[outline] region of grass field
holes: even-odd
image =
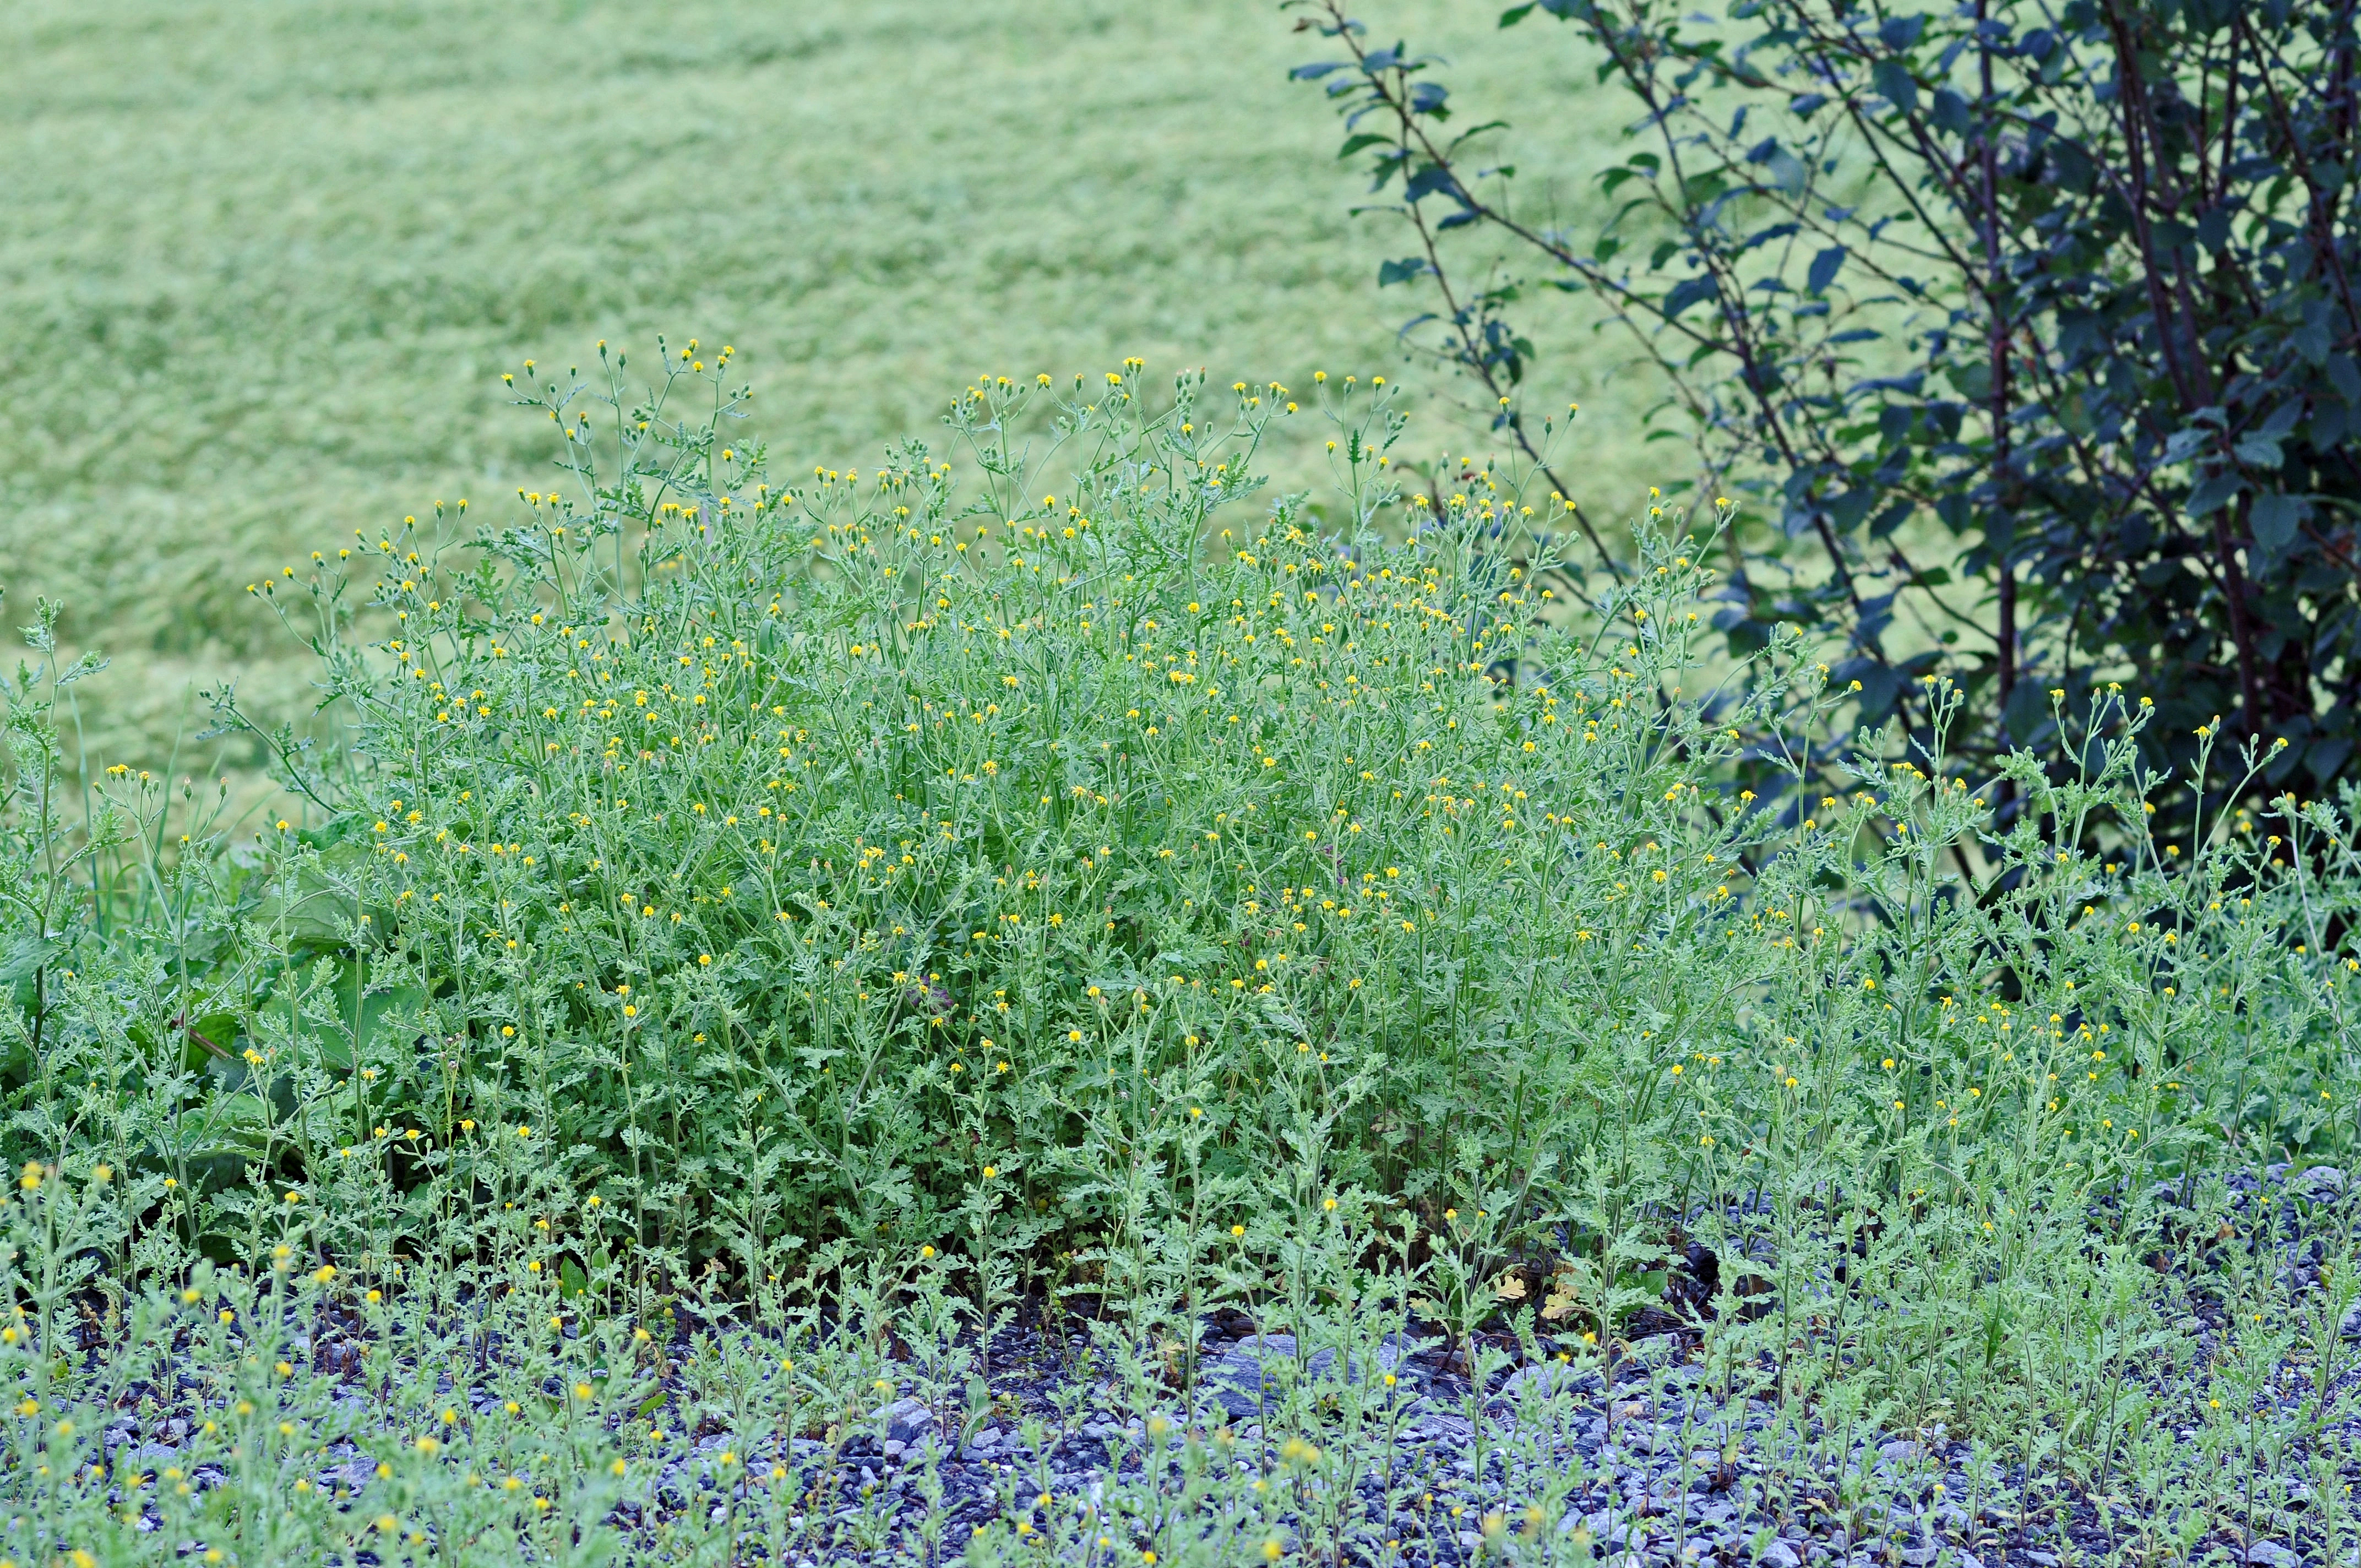
[[[234,674],[259,709],[291,714],[308,704],[299,652],[243,590],[282,562],[445,499],[532,484],[548,454],[499,400],[498,371],[528,356],[561,364],[602,337],[648,349],[656,332],[735,345],[785,473],[810,461],[872,462],[885,439],[931,430],[948,396],[974,373],[1095,370],[1138,353],[1156,373],[1202,364],[1221,381],[1357,369],[1413,377],[1417,451],[1472,450],[1433,378],[1400,363],[1393,328],[1425,302],[1373,286],[1377,263],[1400,247],[1384,219],[1349,216],[1363,183],[1333,159],[1339,135],[1316,92],[1284,74],[1324,48],[1266,0],[1185,7],[1055,0],[987,8],[922,3],[685,4],[655,13],[599,0],[248,5],[33,0],[0,14],[0,152],[10,170],[0,232],[0,386],[14,414],[0,435],[0,576],[20,620],[37,594],[68,600],[67,639],[108,652],[115,664],[77,694],[90,757],[160,764],[204,717],[192,688]],[[1536,400],[1585,400],[1584,499],[1613,511],[1649,477],[1633,426],[1649,393],[1622,345],[1587,337],[1552,345]],[[1509,105],[1594,90],[1575,60],[1488,51],[1454,73],[1461,92]],[[1389,6],[1387,20],[1444,49],[1490,32],[1494,8],[1423,1]],[[1617,107],[1601,96],[1589,146],[1513,148],[1528,186],[1609,148]],[[1315,447],[1278,454],[1280,482],[1311,484]]]

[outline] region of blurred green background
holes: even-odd
[[[1137,353],[1158,373],[1204,365],[1218,382],[1356,371],[1400,377],[1414,395],[1413,454],[1493,450],[1452,378],[1404,360],[1394,332],[1428,297],[1374,284],[1378,261],[1410,249],[1392,219],[1350,214],[1367,181],[1334,157],[1342,134],[1319,88],[1287,81],[1287,68],[1334,51],[1268,1],[1027,0],[995,5],[852,0],[627,5],[600,0],[308,0],[227,5],[20,0],[0,11],[0,573],[13,625],[39,594],[66,600],[71,643],[104,650],[113,667],[76,690],[87,762],[240,773],[256,760],[193,741],[206,717],[193,689],[232,677],[258,713],[293,718],[308,708],[308,657],[245,586],[317,549],[462,494],[493,504],[547,472],[548,426],[504,407],[497,375],[528,355],[559,367],[587,357],[596,338],[650,352],[654,333],[735,345],[778,469],[873,463],[888,439],[930,433],[947,398],[974,374],[1097,371]],[[1597,128],[1576,145],[1504,145],[1528,201],[1545,192],[1577,214],[1598,205],[1584,171],[1613,152],[1620,112],[1563,32],[1468,54],[1454,89],[1487,111]],[[1641,450],[1639,419],[1658,384],[1620,341],[1584,334],[1563,310],[1564,341],[1545,342],[1532,405],[1585,403],[1565,473],[1594,512],[1618,517],[1675,447]],[[1499,5],[1399,0],[1381,19],[1447,55],[1492,33]],[[1273,459],[1283,485],[1317,483],[1321,430],[1303,421]]]

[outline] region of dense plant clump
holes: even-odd
[[[2169,1472],[2206,1530],[2231,1518],[2174,1433],[2294,1453],[2333,1421],[2348,1250],[2280,1269],[2278,1231],[2232,1206],[2224,1173],[2352,1149],[2352,806],[2257,791],[2266,749],[2177,782],[2233,804],[2169,843],[2151,832],[2137,692],[2053,715],[2071,751],[1970,773],[1941,750],[1961,692],[1927,674],[1928,745],[1824,731],[1853,694],[1789,633],[1735,672],[1704,657],[1719,511],[1643,530],[1638,566],[1602,597],[1575,595],[1519,466],[1468,466],[1444,496],[1403,498],[1383,380],[1149,390],[1136,361],[1093,383],[979,379],[947,415],[952,447],[775,480],[720,353],[688,345],[650,387],[525,369],[519,399],[555,427],[560,477],[474,535],[407,520],[257,587],[313,645],[345,751],[270,736],[297,809],[248,833],[192,785],[117,768],[71,820],[49,706],[65,683],[46,618],[11,689],[6,1043],[9,1277],[20,1314],[0,1342],[20,1416],[0,1437],[27,1561],[82,1549],[127,1561],[218,1537],[252,1562],[349,1552],[436,1553],[999,1552],[1002,1533],[950,1542],[854,1499],[841,1448],[916,1394],[950,1442],[991,1415],[991,1335],[1013,1321],[1087,1325],[1096,1365],[1211,1478],[1194,1494],[1151,1464],[1054,1548],[1081,1555],[1399,1554],[1352,1498],[1360,1450],[1325,1397],[1268,1414],[1246,1460],[1180,1395],[1217,1309],[1362,1355],[1404,1328],[1450,1348],[1478,1407],[1505,1352],[1600,1370],[1640,1329],[1678,1327],[1736,1398],[1818,1420],[1971,1434],[2021,1504]],[[1335,495],[1262,497],[1253,458],[1269,424],[1288,418],[1332,422]],[[2320,1398],[2261,1432],[2216,1385],[2270,1376],[2305,1324],[2322,1338]],[[2209,1351],[2158,1329],[2195,1307],[2240,1325]]]

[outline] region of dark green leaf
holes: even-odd
[[[1666,320],[1676,319],[1692,305],[1718,295],[1718,286],[1710,273],[1681,280],[1666,293],[1662,309]]]
[[[1416,170],[1406,181],[1404,192],[1405,200],[1414,203],[1436,192],[1454,191],[1456,183],[1453,171],[1444,164],[1427,164]]]
[[[1897,109],[1905,114],[1915,111],[1917,105],[1917,88],[1905,64],[1899,60],[1888,58],[1878,60],[1872,69],[1872,81],[1875,90]]]
[[[2257,546],[2273,556],[2283,555],[2293,546],[2310,507],[2303,497],[2275,493],[2257,496],[2252,503],[2248,521]]]
[[[1915,46],[1923,33],[1927,19],[1923,13],[1903,16],[1889,16],[1879,23],[1879,39],[1886,49],[1896,51],[1905,50]]]
[[[2191,518],[2202,518],[2230,501],[2246,488],[2244,478],[2235,471],[2226,470],[2206,477],[2194,487],[2186,504],[2186,511]]]

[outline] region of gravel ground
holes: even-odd
[[[2114,1497],[2104,1518],[2095,1498],[2047,1497],[2021,1517],[2010,1471],[1975,1470],[1968,1443],[1872,1431],[1847,1443],[1810,1420],[1798,1426],[1763,1400],[1723,1401],[1679,1334],[1641,1340],[1607,1394],[1598,1377],[1544,1364],[1510,1370],[1477,1400],[1440,1348],[1427,1344],[1394,1363],[1400,1381],[1391,1439],[1356,1449],[1362,1508],[1411,1563],[1475,1562],[1487,1546],[1478,1521],[1498,1511],[1513,1523],[1553,1473],[1582,1477],[1557,1527],[1565,1536],[1580,1528],[1610,1562],[1632,1565],[1846,1563],[2049,1568],[2132,1546],[2143,1516],[2140,1498]],[[1044,1517],[1028,1507],[1036,1497],[1095,1497],[1114,1476],[1139,1477],[1149,1446],[1142,1420],[1121,1421],[1102,1403],[1069,1430],[1058,1426],[1060,1377],[1043,1370],[993,1380],[1047,1430],[1038,1449],[1024,1441],[1021,1418],[992,1420],[939,1463],[954,1540],[979,1525]],[[1228,1429],[1237,1441],[1230,1463],[1251,1467],[1272,1461],[1279,1450],[1260,1441],[1256,1387],[1299,1349],[1287,1335],[1210,1341],[1198,1432]],[[888,1440],[856,1439],[843,1450],[849,1480],[905,1496],[904,1518],[915,1519],[926,1445],[939,1442],[928,1412],[912,1399],[898,1408]],[[2293,1532],[2249,1541],[2225,1529],[2193,1553],[2282,1568],[2326,1561],[2320,1542]],[[1004,1341],[1002,1355],[1037,1368],[1057,1360],[1036,1334]],[[2361,1422],[2345,1422],[2322,1435],[2355,1474]],[[2284,1382],[2291,1411],[2301,1379],[2291,1363]],[[1313,1376],[1336,1376],[1333,1352]],[[847,1518],[871,1505],[847,1497]]]
[[[1191,1463],[1202,1486],[1230,1494],[1286,1468],[1290,1442],[1320,1442],[1331,1517],[1356,1515],[1373,1561],[1459,1564],[1491,1552],[1484,1523],[1516,1535],[1533,1499],[1554,1488],[1551,1545],[1589,1546],[1620,1568],[1816,1564],[2057,1568],[2088,1558],[2183,1561],[2183,1546],[2157,1546],[2178,1503],[2133,1494],[2127,1479],[2104,1497],[2020,1488],[2018,1474],[1937,1431],[1828,1430],[1826,1413],[1728,1396],[1693,1336],[1652,1313],[1609,1379],[1550,1361],[1516,1365],[1516,1342],[1502,1334],[1479,1342],[1480,1388],[1462,1356],[1415,1325],[1352,1356],[1305,1345],[1228,1310],[1205,1322],[1194,1379],[1153,1365],[1123,1389],[1085,1332],[1008,1329],[991,1346],[988,1414],[929,1408],[906,1392],[861,1429],[777,1445],[711,1430],[669,1464],[653,1496],[656,1519],[714,1509],[716,1463],[726,1447],[755,1464],[791,1466],[813,1550],[802,1562],[853,1560],[855,1541],[910,1540],[929,1524],[950,1550],[994,1524],[1055,1532],[1058,1509],[1104,1504],[1099,1519],[1180,1491]],[[2276,1490],[2266,1508],[2208,1515],[2186,1547],[2186,1561],[2350,1568],[2354,1541],[2333,1549],[2301,1476],[2312,1456],[2325,1456],[2346,1483],[2361,1480],[2361,1376],[2349,1367],[2334,1384],[2327,1425],[2230,1480]],[[2283,1221],[2343,1194],[2341,1173],[2271,1171],[2274,1204],[2257,1201],[2264,1183],[2246,1181],[2236,1199],[2246,1230],[2276,1206]],[[2257,1395],[2252,1429],[2293,1433],[2303,1402],[2317,1396],[2313,1368],[2290,1355]],[[113,1465],[157,1470],[174,1462],[187,1423],[141,1434],[127,1422],[110,1446]],[[375,1476],[374,1456],[348,1441],[330,1449],[314,1484],[360,1502]],[[2324,1251],[2317,1240],[2278,1243],[2278,1281],[2299,1302],[2319,1288]],[[2227,1338],[2223,1310],[2200,1290],[2173,1331],[2190,1337],[2202,1366]],[[315,1324],[309,1352],[324,1365],[353,1355],[358,1325]],[[2180,1250],[2198,1268],[2230,1238],[2204,1236]],[[2198,1431],[2184,1427],[2172,1435],[2193,1456]],[[201,1489],[220,1477],[201,1466],[191,1477]],[[2361,1336],[2360,1310],[2343,1338]]]
[[[2155,1528],[2175,1506],[2120,1478],[2104,1497],[2038,1488],[2031,1500],[2020,1496],[2021,1471],[1992,1463],[1940,1431],[1831,1433],[1816,1414],[1784,1413],[1763,1399],[1727,1400],[1697,1360],[1699,1341],[1658,1319],[1661,1332],[1638,1338],[1611,1381],[1550,1364],[1510,1367],[1473,1390],[1461,1358],[1413,1332],[1380,1351],[1380,1368],[1398,1376],[1388,1440],[1352,1450],[1364,1515],[1410,1563],[1473,1562],[1485,1552],[1481,1519],[1497,1511],[1511,1521],[1552,1477],[1580,1482],[1557,1516],[1562,1533],[1585,1530],[1601,1556],[1631,1568],[1705,1562],[1793,1568],[1807,1563],[2056,1567],[2086,1558],[2154,1555]],[[1027,1516],[1037,1495],[1093,1497],[1115,1476],[1138,1476],[1150,1446],[1141,1420],[1117,1420],[1113,1398],[1083,1401],[1068,1374],[1083,1340],[1055,1345],[1035,1330],[995,1345],[994,1389],[1017,1409],[939,1456],[952,1534]],[[2209,1519],[2186,1548],[2187,1559],[2289,1567],[2332,1562],[2332,1546],[2308,1521],[2299,1469],[2315,1453],[2329,1456],[2347,1485],[2361,1479],[2361,1374],[2350,1368],[2333,1386],[2327,1409],[2343,1416],[2272,1459],[2255,1457],[2251,1481],[2281,1488],[2250,1535],[2238,1519]],[[1301,1376],[1339,1386],[1363,1369],[1338,1366],[1333,1350],[1299,1357],[1297,1343],[1233,1315],[1209,1325],[1191,1425],[1198,1435],[1227,1429],[1236,1440],[1230,1464],[1268,1467],[1278,1449],[1261,1434],[1264,1390]],[[2229,1181],[2244,1232],[2276,1206],[2284,1234],[2305,1234],[2305,1209],[2339,1200],[2346,1184],[2338,1169],[2279,1168]],[[845,1450],[862,1485],[908,1493],[935,1436],[929,1413],[913,1400],[903,1404],[896,1437]],[[2288,1431],[2315,1390],[2312,1365],[2289,1356],[2257,1398],[2255,1428]],[[2298,1299],[2319,1287],[2323,1250],[2314,1225],[2311,1240],[2282,1243],[2278,1281]],[[2223,1310],[2200,1290],[2177,1325],[2204,1365],[2226,1339]],[[2340,1568],[2359,1560],[2349,1539],[2334,1555]],[[1026,1416],[1038,1422],[1038,1448],[1021,1435]],[[2193,1246],[2185,1255],[2203,1266],[2210,1252]],[[2361,1337],[2361,1309],[2343,1332]]]

